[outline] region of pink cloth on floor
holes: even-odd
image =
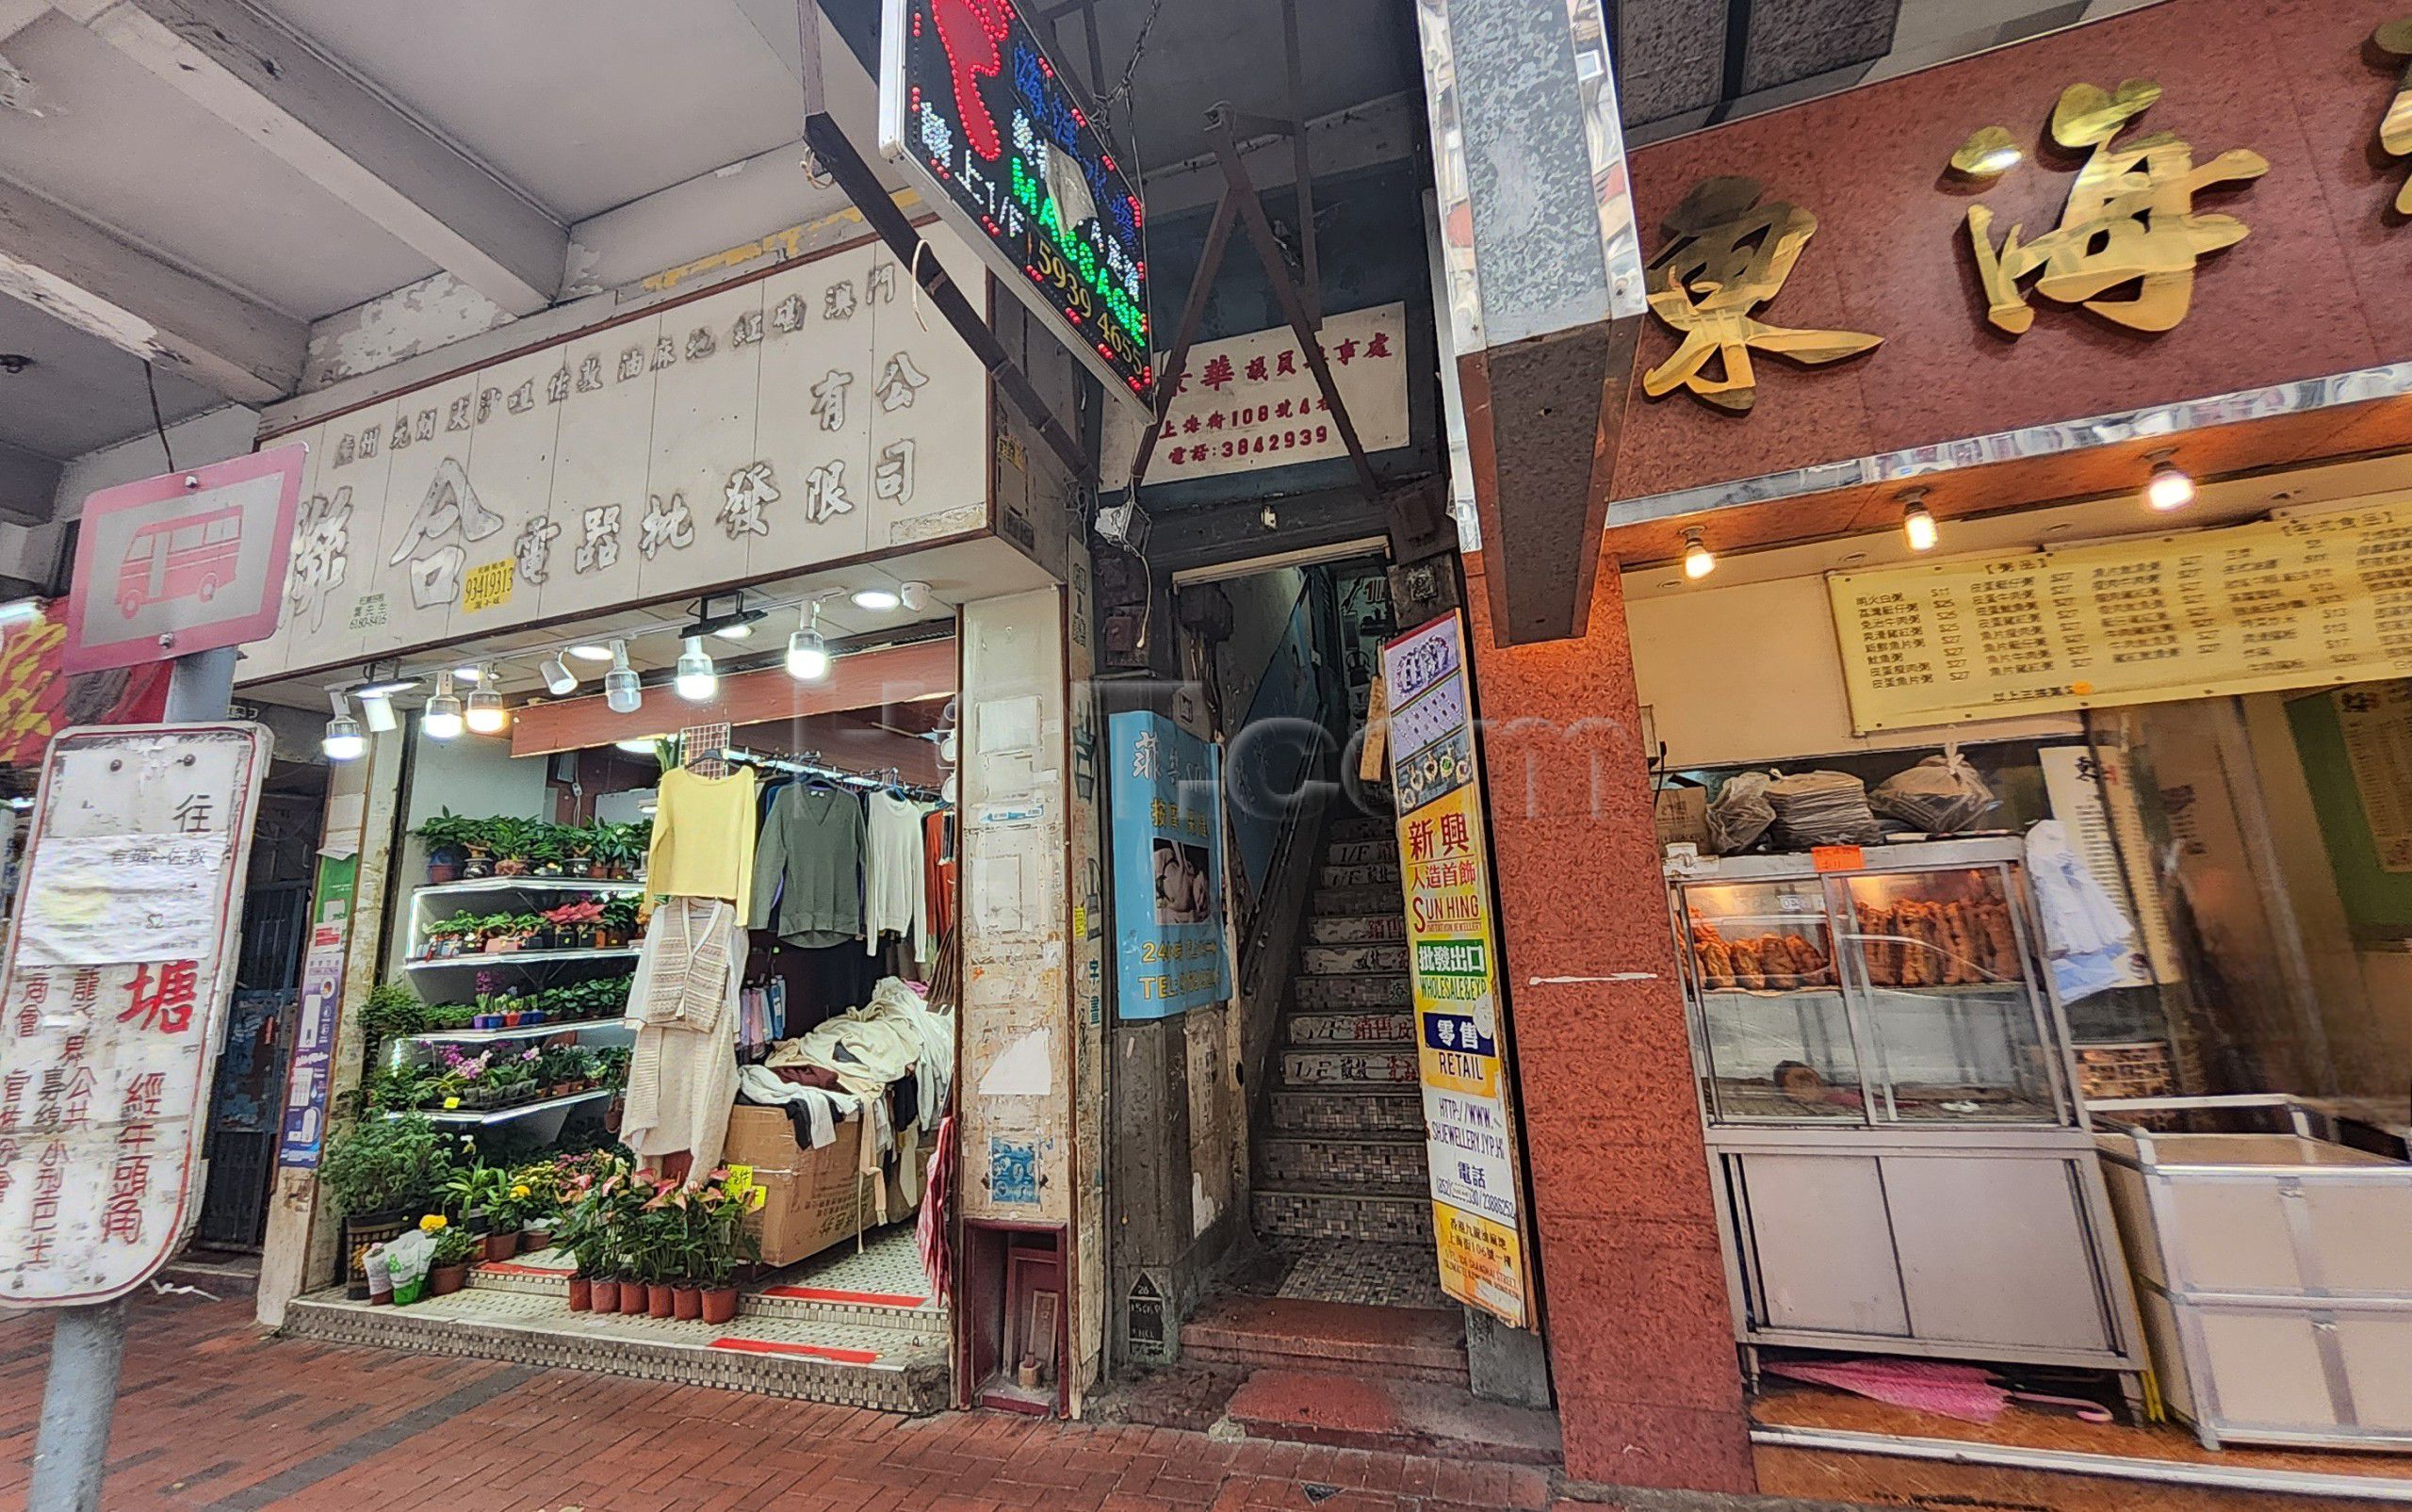
[[[1830,1386],[1898,1406],[1930,1412],[1980,1424],[1994,1423],[2004,1411],[2011,1393],[1994,1383],[1989,1372],[1980,1367],[1948,1362],[1908,1359],[1853,1359],[1824,1361],[1768,1361],[1762,1368],[1768,1374]]]

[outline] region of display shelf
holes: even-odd
[[[593,1089],[562,1097],[534,1100],[499,1109],[471,1110],[417,1109],[403,1111],[388,1111],[386,1117],[400,1117],[406,1112],[416,1113],[433,1122],[485,1126],[568,1109],[595,1099],[611,1097],[620,1091],[617,1087]]]
[[[497,876],[450,883],[422,885],[415,893],[421,899],[440,896],[527,892],[555,892],[565,891],[625,894],[644,891],[644,884],[639,881],[521,876]]]
[[[466,1044],[551,1037],[565,1032],[608,1029],[634,1031],[637,1025],[625,1017],[550,1021],[539,1024],[480,1030],[436,1031],[395,1037],[399,1041],[432,1044]]]
[[[535,966],[568,962],[633,959],[641,953],[641,948],[632,946],[599,950],[591,949],[480,952],[450,957],[411,960],[404,963],[405,969],[414,971],[463,967],[489,969],[513,966]]]

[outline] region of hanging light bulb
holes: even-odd
[[[1905,497],[1902,517],[1902,527],[1906,543],[1911,550],[1921,553],[1930,550],[1936,545],[1938,537],[1936,522],[1923,502],[1923,490],[1914,491]]]
[[[2174,451],[2153,453],[2151,473],[2144,490],[2144,501],[2154,512],[2168,512],[2182,509],[2192,504],[2196,496],[2196,486],[2192,479],[2173,463]]]
[[[803,613],[803,623],[790,637],[786,653],[786,668],[791,678],[803,682],[818,681],[827,676],[830,669],[830,658],[824,639],[816,627],[819,602],[817,598],[808,602]]]
[[[1683,562],[1686,577],[1696,580],[1705,577],[1716,568],[1716,558],[1705,545],[1700,528],[1687,529]]]
[[[359,723],[351,717],[345,693],[339,690],[329,690],[333,716],[327,723],[322,741],[322,752],[331,762],[356,760],[367,754],[367,741]]]
[[[629,665],[626,641],[615,639],[610,642],[611,668],[602,678],[608,707],[612,712],[626,714],[637,711],[642,704],[641,675]]]
[[[466,699],[465,723],[469,732],[484,736],[499,735],[508,728],[510,717],[498,686],[498,679],[494,663],[488,662],[480,669],[479,687]]]
[[[457,739],[464,729],[463,702],[453,691],[452,673],[446,671],[437,673],[435,690],[429,699],[422,717],[422,729],[429,738],[439,740]]]
[[[368,732],[376,734],[390,733],[399,727],[399,722],[388,692],[361,690],[355,692],[363,721]]]
[[[872,587],[856,590],[851,595],[851,600],[857,608],[873,612],[884,612],[897,609],[903,602],[900,593],[882,588]]]
[[[578,677],[567,666],[563,655],[558,652],[540,664],[540,672],[548,692],[555,696],[565,696],[575,691],[578,686]]]
[[[580,643],[567,648],[567,655],[572,658],[592,662],[606,662],[612,659],[612,653],[609,647],[591,643]]]
[[[717,675],[712,659],[705,650],[700,637],[687,637],[684,642],[685,649],[676,662],[674,688],[679,697],[691,702],[706,702],[717,693]]]

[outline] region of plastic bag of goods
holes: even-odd
[[[436,1245],[432,1234],[414,1228],[377,1246],[392,1279],[395,1305],[408,1305],[420,1299]]]
[[[1865,784],[1857,777],[1835,772],[1813,772],[1793,775],[1779,774],[1767,786],[1766,798],[1774,810],[1774,832],[1778,846],[1796,851],[1822,845],[1871,844],[1881,840],[1882,831],[1869,806]]]
[[[1869,795],[1870,805],[1875,812],[1897,820],[1931,835],[1960,834],[1972,829],[1999,804],[1997,799],[1955,746],[1948,746],[1943,754],[1927,757],[1917,764],[1884,780]]]
[[[1704,819],[1707,849],[1717,854],[1735,854],[1748,848],[1767,831],[1776,817],[1767,797],[1770,778],[1763,772],[1743,772],[1728,779],[1706,808]]]

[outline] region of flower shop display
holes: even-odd
[[[463,1225],[455,1225],[440,1212],[422,1217],[419,1228],[433,1238],[433,1247],[427,1277],[427,1295],[440,1296],[458,1292],[466,1284],[468,1267],[476,1256],[481,1241]]]
[[[408,1214],[430,1206],[451,1174],[453,1142],[424,1116],[408,1115],[363,1118],[337,1131],[328,1140],[318,1169],[320,1185],[342,1217],[347,1285],[362,1299],[367,1295],[367,1277],[363,1260],[369,1245],[396,1236],[407,1227]]]

